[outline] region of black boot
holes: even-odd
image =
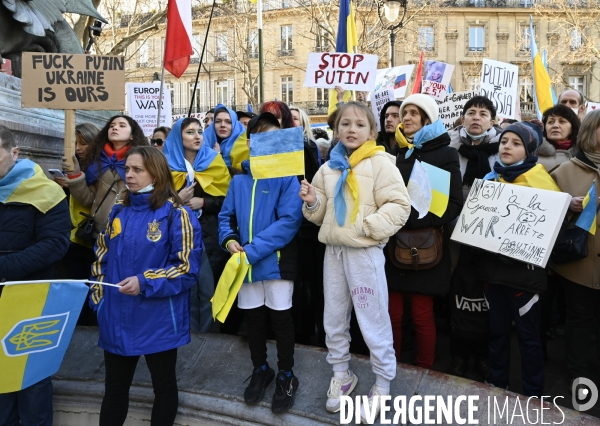
[[[273,379],[275,375],[274,370],[267,365],[266,369],[259,367],[255,368],[251,376],[250,376],[245,380],[251,379],[249,384],[245,390],[244,395],[245,402],[251,405],[257,404],[263,399],[266,389]]]
[[[276,380],[275,391],[272,402],[272,413],[282,413],[288,411],[293,405],[295,396],[299,383],[298,379],[291,373],[291,377],[287,376],[286,372],[280,370],[277,375]]]
[[[454,375],[460,377],[464,377],[468,366],[467,360],[459,356],[454,356],[451,364],[448,370],[448,374]]]

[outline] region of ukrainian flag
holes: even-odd
[[[340,3],[339,19],[336,43],[336,52],[347,53],[355,53],[355,49],[358,45],[358,39],[355,20],[354,6],[351,0],[341,0]],[[334,89],[330,89],[330,94],[328,115],[331,115],[337,108],[337,93]],[[344,102],[348,102],[351,98],[352,95],[350,91],[346,91],[344,95]]]
[[[264,179],[289,176],[304,175],[304,140],[303,129],[300,125],[299,127],[254,134],[251,135],[250,152],[250,166],[252,174],[255,179]]]
[[[551,80],[535,41],[535,34],[533,28],[532,17],[530,14],[530,45],[532,64],[532,75],[534,90],[534,99],[537,111],[538,119],[542,118],[543,112],[550,108],[554,105],[553,94],[551,84]]]
[[[583,210],[575,225],[589,232],[593,235],[595,235],[597,224],[596,215],[597,217],[596,196],[596,190],[595,188],[596,182],[594,181],[589,191],[584,199],[582,203],[583,207]]]
[[[46,283],[5,285],[0,297],[0,393],[14,392],[28,387],[48,377],[57,372],[67,349],[80,312],[88,293],[88,286],[82,282],[55,282]]]
[[[422,166],[425,168],[431,184],[432,193],[432,197],[429,211],[439,217],[442,217],[446,210],[449,202],[450,173],[447,171],[424,162],[421,162]]]

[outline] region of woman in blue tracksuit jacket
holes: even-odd
[[[175,368],[178,348],[190,342],[189,306],[190,300],[190,288],[194,285],[203,248],[200,225],[191,212],[185,207],[174,207],[182,204],[175,190],[168,164],[162,153],[154,147],[135,147],[128,152],[125,166],[126,182],[129,192],[112,209],[106,229],[98,237],[95,250],[97,260],[92,266],[92,280],[114,284],[121,287],[94,285],[89,303],[97,313],[100,333],[99,346],[103,349],[106,369],[105,392],[100,413],[100,426],[123,425],[128,412],[129,391],[139,356],[144,355],[151,374],[155,396],[151,425],[172,425],[177,412],[178,396]]]

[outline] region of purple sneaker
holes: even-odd
[[[358,378],[351,370],[347,370],[348,376],[344,378],[340,378],[332,377],[327,394],[328,398],[326,404],[326,410],[331,413],[336,413],[340,411],[340,397],[349,395],[355,388],[358,382]]]

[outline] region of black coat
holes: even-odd
[[[497,253],[493,253],[481,250],[482,252],[477,270],[477,275],[479,279],[486,283],[503,285],[532,293],[542,293],[546,291],[547,287],[547,273],[546,269],[519,261]]]
[[[31,205],[18,203],[0,203],[0,282],[22,280],[39,280],[52,279],[54,274],[54,264],[66,254],[70,241],[71,223],[67,201],[64,199],[45,214]]]
[[[459,214],[462,208],[463,203],[462,182],[457,149],[449,147],[450,137],[447,132],[424,144],[421,149],[415,149],[409,158],[405,159],[407,148],[400,149],[397,158],[397,166],[407,186],[415,160],[425,162],[450,172],[449,202],[446,210],[441,218],[429,212],[423,219],[418,219],[418,213],[412,206],[410,215],[405,225],[405,229],[416,229],[442,226],[454,220]],[[386,273],[389,291],[393,291],[433,295],[444,295],[448,293],[451,279],[451,264],[448,244],[450,236],[444,233],[444,248],[441,262],[431,269],[415,271],[411,270],[401,270],[393,266],[390,261],[386,259]],[[388,257],[388,248],[385,252]]]

